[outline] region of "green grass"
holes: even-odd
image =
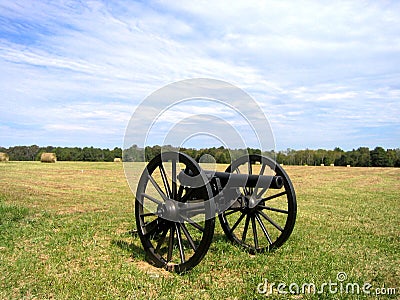
[[[302,284],[314,282],[318,288],[322,283],[337,282],[336,274],[344,271],[347,275],[346,283],[358,283],[361,287],[366,281],[373,286],[372,293],[377,287],[396,288],[396,294],[382,298],[398,298],[400,294],[400,177],[400,169],[383,168],[299,167],[285,167],[295,185],[298,201],[298,216],[295,229],[290,238],[281,248],[272,253],[252,256],[227,241],[218,222],[210,249],[201,263],[189,273],[182,275],[173,274],[153,267],[147,263],[138,237],[130,233],[134,229],[133,196],[126,182],[121,164],[107,163],[66,163],[46,164],[23,162],[0,163],[0,299],[234,299],[258,299],[279,298],[277,294],[268,296],[257,293],[257,286],[266,280],[270,283]],[[324,299],[362,299],[376,297],[342,293],[330,294],[325,289]],[[320,294],[281,295],[280,298],[307,299],[320,299]],[[137,176],[140,176],[142,165],[138,165]]]

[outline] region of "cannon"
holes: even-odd
[[[194,159],[182,152],[163,152],[152,159],[146,166],[139,180],[136,192],[135,207],[135,216],[137,231],[149,262],[155,266],[179,273],[188,271],[201,262],[208,250],[214,236],[215,220],[217,215],[224,233],[228,239],[252,254],[275,250],[286,242],[294,228],[297,208],[295,191],[289,177],[282,167],[270,158],[256,154],[242,156],[231,163],[224,172],[203,169]]]

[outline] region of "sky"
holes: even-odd
[[[257,102],[260,108],[253,113],[265,115],[273,132],[276,149],[332,149],[336,147],[349,150],[363,146],[370,147],[399,148],[400,137],[400,1],[127,1],[34,1],[0,1],[0,146],[7,147],[16,145],[91,146],[106,148],[122,147],[126,128],[134,112],[147,97],[159,89],[174,82],[194,78],[207,78],[227,82],[241,89]],[[188,119],[194,113],[225,111],[211,102],[198,105],[175,107],[176,113],[165,119],[179,123]],[[230,113],[229,122],[235,122],[235,114]],[[193,140],[194,146],[201,147],[201,142]],[[215,113],[207,122],[215,121]]]

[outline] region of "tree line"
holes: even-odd
[[[198,160],[202,159],[205,162],[211,162],[215,160],[218,163],[230,163],[234,159],[246,154],[261,154],[274,159],[280,164],[293,165],[328,165],[345,166],[349,165],[357,167],[400,167],[400,148],[394,149],[385,149],[381,147],[375,147],[372,151],[367,147],[361,147],[349,151],[345,151],[337,147],[332,150],[319,149],[315,150],[310,149],[300,150],[289,149],[282,151],[270,151],[262,152],[258,149],[249,148],[245,149],[236,149],[230,150],[223,147],[215,148],[216,147],[202,149],[184,148],[176,148],[172,146],[148,146],[144,149],[138,147],[135,145],[124,151],[123,161],[148,161],[161,152],[161,149],[166,150],[179,150]]]
[[[400,149],[385,149],[378,146],[371,150],[367,147],[359,147],[358,149],[354,149],[350,151],[345,151],[339,148],[336,148],[332,150],[323,150],[325,149],[312,150],[308,149],[304,150],[296,150],[288,149],[285,151],[281,151],[277,153],[276,158],[278,162],[290,165],[329,165],[333,164],[337,166],[346,166],[348,165],[356,167],[400,167]]]
[[[281,151],[269,151],[261,153],[259,149],[250,148],[244,149],[227,149],[223,147],[217,147],[199,149],[191,148],[179,148],[168,145],[162,147],[158,145],[141,148],[135,145],[123,151],[118,146],[111,150],[91,147],[53,147],[53,146],[41,147],[33,144],[32,146],[17,146],[6,148],[0,146],[0,152],[4,152],[8,154],[11,160],[18,161],[31,161],[40,160],[40,157],[43,152],[50,152],[55,153],[58,161],[82,161],[103,162],[112,161],[118,157],[122,157],[124,161],[148,161],[163,151],[173,150],[175,151],[179,150],[198,160],[205,162],[228,163],[232,160],[246,154],[262,154],[266,156],[274,158],[278,163],[288,165],[331,165],[344,166],[349,165],[357,167],[400,167],[400,148],[394,149],[385,149],[381,147],[376,147],[371,150],[367,147],[361,147],[349,151],[345,151],[337,147],[332,150],[319,149],[315,150],[310,149],[300,150],[289,149]]]
[[[0,146],[0,152],[4,152],[8,154],[10,160],[19,161],[36,161],[40,160],[41,154],[46,152],[51,153],[55,153],[58,161],[80,161],[103,162],[108,162],[112,161],[117,157],[122,158],[122,149],[117,147],[111,150],[91,147],[86,147],[82,148],[78,147],[56,147],[50,146],[44,147],[40,147],[36,145],[32,145],[30,146],[17,146],[6,148]]]

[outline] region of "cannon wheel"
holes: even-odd
[[[193,175],[200,175],[201,169],[195,161],[184,153],[170,152],[164,152],[150,161],[143,172],[138,184],[135,203],[135,214],[137,230],[148,259],[154,266],[181,273],[189,270],[200,262],[208,250],[212,240],[215,224],[215,213],[210,217],[211,208],[207,206],[211,202],[203,200],[209,198],[210,188],[208,184],[197,188],[182,187],[177,179],[177,175],[182,169]],[[175,209],[173,218],[164,216],[161,212],[172,205],[182,204],[198,203],[204,203],[200,212],[197,204],[197,212],[193,213],[186,211],[182,212]]]
[[[252,254],[259,252],[269,251],[281,246],[289,237],[294,227],[295,223],[297,206],[295,192],[292,184],[288,176],[281,166],[269,158],[259,155],[247,155],[235,160],[224,172],[281,176],[284,184],[282,190],[270,189],[264,187],[248,188],[240,188],[240,195],[233,204],[219,215],[221,225],[227,237],[232,241],[244,247]],[[249,200],[253,196],[259,203],[253,208],[249,208]]]

